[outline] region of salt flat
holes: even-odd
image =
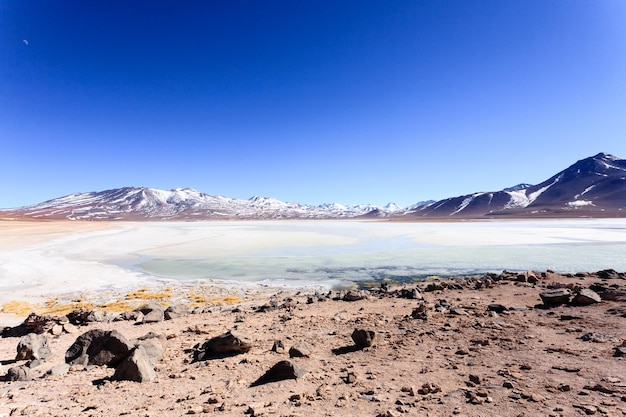
[[[149,286],[165,279],[188,283],[200,280],[217,285],[258,285],[286,287],[348,285],[356,281],[386,278],[407,279],[433,274],[446,275],[533,269],[538,270],[553,269],[560,272],[592,271],[607,268],[626,271],[626,219],[569,219],[565,220],[509,220],[505,221],[400,223],[390,222],[330,221],[165,222],[116,223],[108,222],[0,222],[0,304],[16,300],[38,303],[50,298],[84,293],[95,295],[104,291],[128,291],[141,286]]]

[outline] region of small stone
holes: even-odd
[[[480,376],[474,374],[470,374],[469,376],[469,380],[473,383],[478,385],[479,383],[480,385],[481,380]]]
[[[588,404],[584,404],[576,405],[576,404],[572,406],[579,409],[580,409],[586,413],[584,414],[590,415],[594,415],[598,411],[596,407],[592,405]]]
[[[289,356],[293,358],[294,357],[303,357],[308,358],[311,354],[310,350],[306,344],[307,343],[301,342],[296,344],[289,349]]]
[[[50,331],[50,333],[54,336],[60,336],[63,332],[63,325],[58,324],[54,324],[56,325],[53,325]]]
[[[348,372],[344,380],[347,384],[351,384],[356,382],[357,378],[355,373],[353,372]]]
[[[285,347],[282,341],[278,340],[277,340],[275,341],[274,341],[271,351],[277,353],[284,353],[285,351]]]
[[[488,391],[486,389],[480,388],[476,390],[476,394],[477,396],[485,398],[488,397]]]

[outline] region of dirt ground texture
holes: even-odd
[[[0,382],[0,416],[179,416],[183,415],[260,416],[555,416],[626,416],[626,357],[617,355],[617,349],[626,339],[626,302],[619,298],[585,306],[562,305],[544,308],[539,294],[552,286],[588,287],[599,282],[619,293],[626,290],[624,278],[601,279],[594,275],[567,276],[544,272],[535,283],[507,278],[478,286],[461,279],[443,289],[426,282],[369,291],[367,298],[354,301],[334,300],[330,297],[284,292],[274,295],[276,308],[259,308],[272,300],[262,299],[231,305],[209,305],[201,312],[147,325],[131,321],[89,323],[70,333],[46,334],[54,356],[35,368],[29,381]],[[65,352],[81,333],[94,328],[116,330],[130,339],[152,332],[165,336],[166,351],[156,366],[157,376],[152,382],[111,381],[113,370],[104,366],[75,366],[65,375],[47,376],[48,369],[65,362]],[[246,335],[254,347],[247,353],[193,362],[194,346],[230,330]],[[310,356],[291,359],[308,371],[303,377],[250,386],[278,361],[289,359],[288,348],[302,341],[310,348]],[[0,375],[5,375],[9,368],[25,363],[15,360],[18,337],[0,338]],[[357,328],[375,331],[375,343],[372,347],[356,348],[350,334]],[[271,351],[275,340],[283,341],[285,352]],[[500,304],[507,309],[502,311],[491,304]]]

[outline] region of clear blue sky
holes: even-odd
[[[72,193],[130,186],[162,188],[191,187],[207,193],[242,198],[260,195],[313,204],[328,202],[384,204],[392,201],[404,206],[423,200],[500,189],[522,182],[539,183],[577,160],[603,151],[626,158],[626,2],[622,0],[538,0],[448,1],[444,0],[324,1],[64,1],[0,0],[0,207],[17,207]]]

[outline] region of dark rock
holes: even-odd
[[[611,335],[605,334],[600,334],[592,332],[588,332],[581,336],[580,339],[584,341],[590,341],[596,343],[614,342],[618,342],[619,340],[615,337]]]
[[[82,334],[76,340],[67,351],[65,355],[65,362],[72,365],[105,365],[114,367],[127,357],[133,347],[127,339],[120,333],[116,331],[107,331],[99,329],[94,329]]]
[[[616,271],[612,269],[605,269],[607,270],[602,270],[597,272],[596,274],[599,278],[604,279],[618,279],[620,278],[620,274]]]
[[[143,314],[139,311],[134,310],[132,311],[122,312],[113,319],[113,321],[138,321],[142,319],[143,319]]]
[[[230,331],[226,333],[208,340],[197,349],[194,352],[194,360],[196,361],[209,359],[215,357],[231,356],[248,352],[252,347],[250,340],[237,332]]]
[[[417,288],[412,288],[414,289],[401,289],[400,294],[399,293],[400,298],[413,299],[418,300],[422,300],[423,298],[421,294]]]
[[[626,302],[626,290],[622,290],[611,288],[604,291],[600,292],[599,293],[599,294],[602,300],[611,301]]]
[[[165,320],[170,320],[187,315],[191,312],[187,305],[180,303],[174,305],[170,306],[165,310],[164,315]]]
[[[571,301],[573,305],[580,306],[585,306],[601,302],[601,298],[599,294],[594,291],[590,289],[580,289],[575,295]]]
[[[310,357],[311,352],[310,351],[310,350],[306,344],[302,342],[300,342],[293,346],[289,349],[289,356],[293,358],[294,357]]]
[[[488,311],[492,311],[498,313],[498,314],[502,314],[503,312],[507,311],[507,307],[501,304],[497,304],[495,303],[493,304],[489,304],[487,308]]]
[[[427,315],[428,307],[425,302],[421,302],[417,307],[412,310],[411,317],[415,319],[418,319],[426,321],[427,319]]]
[[[621,357],[626,356],[626,341],[621,344],[621,345],[616,347],[615,349],[614,356],[619,357]]]
[[[40,316],[35,313],[31,313],[19,326],[3,328],[2,337],[21,337],[31,333],[40,334],[50,331],[54,325],[60,322],[60,318],[53,316]]]
[[[438,384],[432,383],[424,383],[420,389],[417,390],[420,395],[424,395],[433,394],[441,392],[441,388]]]
[[[142,323],[146,324],[147,323],[153,323],[160,322],[164,320],[165,309],[159,304],[152,302],[135,309],[143,314]]]
[[[74,310],[66,315],[70,323],[74,325],[85,325],[89,323],[101,322],[105,322],[105,316],[101,312],[97,312],[83,308],[79,308]]]
[[[285,347],[282,341],[278,340],[275,340],[271,349],[272,352],[280,353],[284,353],[285,351]]]
[[[352,334],[351,337],[355,344],[357,348],[362,348],[369,347],[373,345],[375,340],[375,332],[371,330],[359,329],[355,329]]]
[[[270,300],[269,302],[263,305],[258,307],[256,310],[258,312],[270,312],[275,310],[279,308],[279,302],[276,300]]]
[[[620,392],[620,390],[619,389],[615,389],[605,384],[598,383],[594,385],[587,385],[582,388],[586,390],[600,392],[606,394],[612,394]]]
[[[351,290],[344,295],[342,299],[345,301],[352,302],[362,300],[368,298],[369,295],[365,291]]]
[[[545,291],[540,293],[541,298],[543,303],[547,306],[552,306],[564,304],[568,303],[570,299],[571,293],[570,289],[564,288],[554,289]]]
[[[19,344],[18,342],[16,360],[28,360],[32,359],[39,360],[44,360],[48,359],[53,355],[48,345],[48,340],[46,336],[42,334],[31,333],[21,338]]]
[[[28,381],[31,379],[30,370],[27,366],[16,366],[8,369],[7,373],[4,378],[4,380],[9,381]]]
[[[271,382],[281,381],[281,380],[302,378],[308,371],[293,361],[289,360],[284,360],[277,363],[255,382],[250,385],[252,386],[256,386]]]
[[[444,282],[430,282],[424,289],[425,292],[431,292],[443,290],[447,288],[447,284]]]
[[[116,368],[111,380],[125,380],[139,382],[148,382],[154,380],[156,373],[152,362],[143,346],[141,346],[132,350],[130,355],[125,358]]]

